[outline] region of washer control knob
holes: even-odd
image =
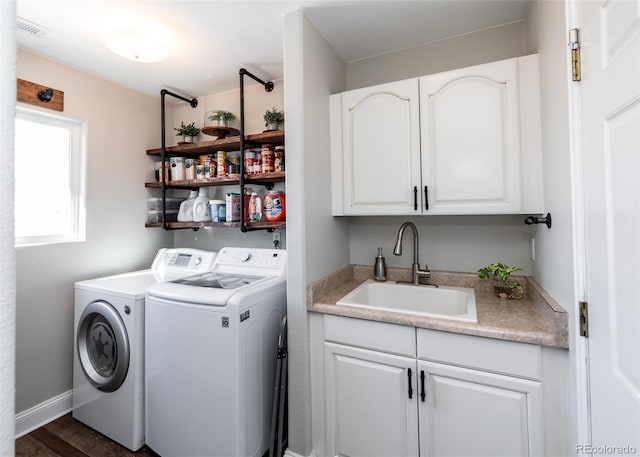
[[[251,253],[247,251],[246,251],[240,254],[240,260],[243,262],[247,262],[251,257]]]
[[[202,260],[201,257],[195,257],[194,260],[194,265],[200,265]]]
[[[125,305],[124,310],[125,314],[129,315],[131,312],[131,308],[127,305]]]

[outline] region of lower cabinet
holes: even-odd
[[[406,331],[418,332],[416,356],[408,352],[403,355],[383,352],[379,348],[362,347],[364,341],[362,328],[357,327],[343,337],[329,330],[322,344],[324,355],[324,424],[326,441],[323,447],[326,455],[355,457],[446,456],[531,456],[544,455],[543,405],[542,382],[534,375],[540,364],[540,346],[532,345],[406,327]],[[426,343],[438,345],[433,354],[425,353],[421,347]],[[440,354],[447,354],[449,347],[452,361],[466,366],[442,362]],[[508,371],[511,358],[522,367],[514,366],[513,376]],[[380,324],[371,333],[382,340]],[[463,338],[463,344],[457,344],[456,337]],[[448,344],[451,337],[454,344]]]
[[[415,359],[331,343],[325,343],[325,385],[329,448],[334,456],[401,457],[419,455],[418,429],[418,411],[415,372],[416,368]]]
[[[419,403],[420,456],[503,456],[507,457],[543,455],[541,419],[542,411],[541,383],[539,382],[436,363],[418,362],[420,376],[424,375],[425,399]]]

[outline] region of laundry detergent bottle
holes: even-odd
[[[209,197],[207,193],[206,188],[200,188],[197,196],[194,201],[193,208],[193,222],[202,222],[211,221],[211,216],[209,202]]]
[[[183,201],[180,206],[177,218],[178,221],[183,222],[189,222],[193,221],[193,208],[195,200],[198,195],[198,191],[192,190],[187,200]]]

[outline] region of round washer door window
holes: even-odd
[[[111,392],[117,390],[125,380],[128,370],[130,359],[130,349],[128,337],[124,323],[115,308],[105,301],[96,301],[89,304],[83,312],[79,322],[77,333],[77,349],[82,368],[92,385],[104,392]]]

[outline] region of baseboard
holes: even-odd
[[[304,456],[300,454],[296,453],[289,448],[288,447],[285,451],[284,456],[287,457],[315,457],[315,453],[313,450],[312,453],[308,456]]]
[[[15,435],[16,439],[56,419],[72,410],[72,389],[59,395],[49,399],[37,405],[15,415]]]

